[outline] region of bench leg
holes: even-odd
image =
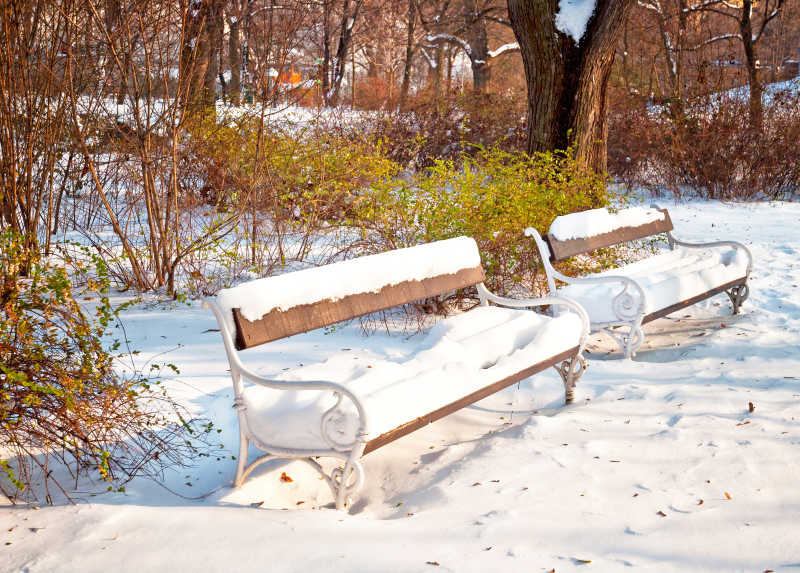
[[[361,487],[363,485],[364,477],[363,467],[357,456],[351,455],[342,468],[337,468],[333,470],[331,478],[328,482],[334,496],[337,510],[344,510]]]
[[[237,468],[234,483],[234,487],[240,487],[246,476],[245,472],[248,458],[249,441],[242,431],[240,433],[240,441]]]
[[[733,314],[738,314],[742,303],[749,297],[749,288],[747,284],[739,285],[725,291],[729,297],[733,306]]]
[[[574,389],[579,379],[586,369],[586,361],[580,353],[565,361],[558,365],[554,366],[561,377],[565,388],[565,403],[570,404],[574,399]]]
[[[638,349],[643,344],[644,336],[640,320],[634,323],[631,323],[628,331],[620,335],[611,328],[604,329],[617,343],[622,351],[625,358],[632,358]]]

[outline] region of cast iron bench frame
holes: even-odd
[[[543,238],[534,228],[527,229],[526,234],[535,240],[546,272],[550,296],[557,296],[556,280],[569,284],[584,283],[621,283],[623,287],[610,303],[617,321],[591,323],[591,332],[605,331],[619,344],[626,358],[631,358],[644,341],[642,325],[723,292],[727,294],[733,306],[733,314],[738,314],[742,304],[749,296],[748,280],[753,264],[752,254],[741,242],[729,240],[699,243],[691,243],[677,239],[672,233],[674,228],[668,211],[654,205],[650,206],[664,213],[663,219],[637,226],[623,227],[611,232],[587,237],[568,240],[559,240],[549,233]],[[620,275],[573,277],[565,276],[553,267],[553,263],[565,260],[577,255],[589,253],[595,250],[657,235],[665,232],[670,250],[678,246],[691,249],[701,249],[727,246],[742,250],[748,256],[748,266],[744,275],[733,280],[716,286],[703,293],[645,314],[646,297],[643,288],[632,278]],[[619,327],[624,327],[620,333]]]
[[[582,352],[588,339],[589,327],[588,316],[580,305],[564,297],[513,299],[495,295],[483,285],[484,271],[479,267],[462,269],[457,273],[387,285],[378,292],[370,292],[293,307],[285,311],[275,309],[253,323],[241,316],[239,309],[233,308],[235,332],[231,332],[225,319],[225,310],[213,299],[204,300],[204,307],[213,311],[218,323],[230,366],[239,425],[240,443],[234,486],[238,487],[257,466],[271,459],[298,459],[307,462],[324,477],[333,494],[337,509],[344,509],[363,483],[364,475],[361,457],[397,439],[550,367],[557,370],[564,384],[566,404],[572,401],[576,383],[587,367]],[[238,351],[357,317],[438,296],[472,286],[476,286],[482,307],[491,303],[500,306],[524,309],[545,306],[564,306],[578,313],[583,327],[579,344],[490,384],[481,389],[459,397],[449,404],[403,424],[379,436],[370,436],[367,414],[358,396],[344,385],[328,381],[284,381],[268,379],[255,373],[242,362]],[[275,389],[331,391],[336,399],[336,404],[326,412],[319,421],[328,449],[310,449],[281,447],[269,444],[250,430],[246,416],[244,379],[253,383]],[[357,412],[360,424],[353,443],[340,443],[327,425],[344,400],[351,400]],[[343,464],[328,475],[316,458],[326,456],[338,458]],[[248,447],[250,443],[265,453],[248,465]]]

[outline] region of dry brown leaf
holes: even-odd
[[[283,471],[280,477],[280,481],[286,483],[290,483],[294,481],[293,479],[284,472]]]
[[[667,513],[666,515],[663,511],[659,510],[656,514],[662,517],[666,517]]]
[[[727,499],[730,500],[732,499],[732,497],[728,492],[724,492],[726,493],[724,494]]]
[[[745,425],[750,424],[750,423],[749,419],[748,421],[737,423],[736,426],[741,426]]]
[[[699,500],[697,505],[702,505],[704,503],[703,499],[701,499]]]
[[[748,405],[748,409],[750,413],[754,412],[754,410],[755,408],[753,403],[751,402],[749,402]]]
[[[302,501],[304,500],[299,500],[301,501],[296,502],[297,507],[298,506],[306,502]]]
[[[425,563],[431,565],[435,566],[439,566],[441,564],[437,561],[428,561]]]

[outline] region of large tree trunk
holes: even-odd
[[[762,88],[758,74],[757,63],[756,43],[753,38],[753,25],[752,20],[753,0],[743,0],[742,7],[741,18],[739,22],[740,33],[742,38],[748,75],[748,81],[750,93],[749,98],[749,118],[751,127],[755,129],[761,129],[763,115],[762,96]]]
[[[215,113],[216,88],[217,80],[220,71],[219,60],[219,55],[222,50],[223,34],[223,0],[208,0],[208,10],[206,24],[207,48],[205,74],[203,82],[203,104],[206,113]]]
[[[607,86],[614,59],[616,43],[625,17],[632,4],[632,0],[598,0],[595,9],[579,42],[556,28],[555,19],[558,8],[557,0],[508,0],[510,17],[523,59],[528,89],[528,153],[574,147],[577,159],[598,172],[604,172],[606,168],[606,147],[607,125],[606,116]]]
[[[229,62],[231,74],[230,89],[230,98],[232,105],[237,106],[240,104],[241,90],[241,75],[242,63],[241,42],[240,23],[242,17],[238,16],[229,20]]]
[[[480,15],[477,0],[464,0],[462,8],[462,15],[464,19],[465,34],[470,50],[468,54],[470,60],[473,79],[473,91],[478,92],[484,92],[488,85],[490,70],[487,64],[489,57],[488,41],[485,18]]]
[[[407,31],[405,55],[405,59],[403,72],[403,76],[399,101],[399,110],[404,110],[410,86],[410,79],[413,55],[414,55],[414,36],[416,16],[415,7],[415,0],[409,0],[408,5]]]
[[[360,10],[363,0],[354,0],[351,13],[350,8],[350,0],[344,0],[340,24],[339,40],[332,68],[333,73],[325,97],[326,104],[331,107],[335,107],[338,105],[341,85],[344,78],[347,56],[349,52],[352,39],[353,29],[358,18]]]

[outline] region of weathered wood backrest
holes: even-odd
[[[469,236],[451,239],[354,259],[253,281],[220,292],[216,300],[224,312],[230,312],[235,330],[235,346],[240,350],[356,317],[439,295],[480,283],[485,280],[476,243]]]
[[[662,218],[645,222],[638,225],[620,226],[611,231],[597,234],[564,240],[556,238],[552,232],[547,234],[545,238],[551,253],[551,262],[561,261],[576,255],[590,252],[594,250],[661,233],[671,231],[673,227],[668,211],[664,209],[653,209],[648,211],[664,213]],[[582,216],[587,217],[596,210],[579,213],[575,213],[557,218],[551,226],[551,232],[557,221],[563,217],[571,217],[575,221]],[[619,211],[622,215],[633,210]]]

